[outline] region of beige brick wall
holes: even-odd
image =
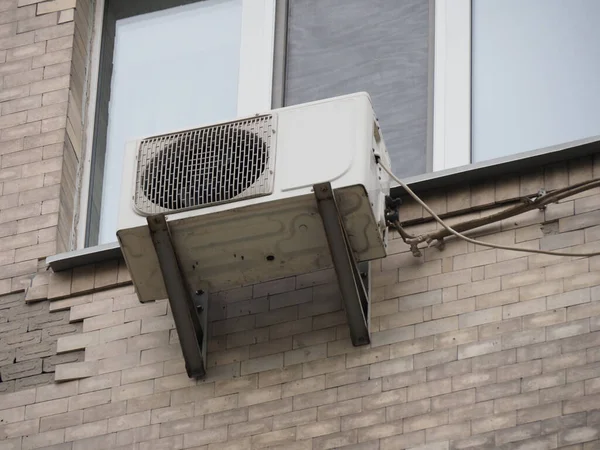
[[[57,252],[70,249],[73,235],[77,178],[82,151],[82,106],[84,102],[85,70],[90,32],[89,27],[91,12],[87,0],[0,0],[0,294],[17,293],[29,287],[33,276],[38,270],[38,261]]]
[[[53,382],[56,364],[83,361],[83,351],[57,356],[56,345],[58,337],[82,332],[82,323],[69,323],[69,311],[53,311],[48,301],[31,304],[25,301],[47,297],[47,276],[44,261],[47,256],[69,248],[72,237],[74,209],[76,194],[75,186],[81,153],[81,115],[87,46],[90,31],[88,27],[90,10],[86,0],[44,0],[0,0],[0,392],[17,391]]]
[[[333,272],[329,270],[226,291],[211,298],[208,377],[198,381],[188,379],[167,300],[140,304],[122,263],[110,262],[33,279],[45,288],[43,295],[29,297],[31,305],[49,304],[50,315],[62,313],[79,332],[57,338],[56,350],[61,357],[84,353],[84,359],[57,365],[54,384],[23,389],[0,397],[0,448],[29,449],[52,445],[57,449],[135,449],[190,448],[207,450],[261,448],[294,449],[455,449],[478,448],[527,449],[565,448],[587,450],[600,448],[600,257],[583,258],[556,257],[494,250],[449,239],[445,250],[427,249],[421,258],[415,258],[395,235],[387,258],[373,264],[372,342],[369,347],[352,347]],[[476,235],[487,241],[528,247],[587,251],[600,250],[600,191],[595,189],[549,207],[489,227]],[[436,224],[417,217],[412,232],[436,229]],[[482,193],[461,188],[462,204],[471,204]],[[454,222],[497,209],[497,205],[484,211],[469,210],[452,218]],[[450,191],[431,200],[441,206],[458,193]],[[508,182],[493,189],[510,187]]]
[[[122,448],[139,450],[189,448],[207,450],[259,448],[322,449],[343,447],[358,450],[502,448],[529,449],[565,448],[585,450],[600,449],[600,258],[573,258],[532,255],[485,248],[449,239],[445,250],[427,249],[422,257],[414,258],[400,239],[390,241],[390,256],[373,264],[372,341],[369,347],[352,348],[333,272],[328,270],[222,292],[211,299],[208,376],[198,381],[187,378],[167,300],[139,304],[123,261],[112,261],[58,273],[46,272],[44,258],[71,245],[78,173],[83,147],[84,76],[91,10],[87,0],[0,0],[0,450],[47,448],[59,450]],[[473,234],[491,242],[543,249],[600,250],[600,190],[595,189],[550,207],[484,227]],[[542,188],[555,189],[600,175],[599,158],[585,158],[477,184],[424,193],[426,200],[452,223],[492,212]],[[436,228],[419,207],[409,201],[401,208],[402,217],[414,232]]]

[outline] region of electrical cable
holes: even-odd
[[[496,249],[516,251],[519,252],[542,254],[556,256],[579,257],[588,257],[600,255],[600,252],[584,253],[572,253],[551,251],[532,249],[528,249],[514,246],[510,246],[488,243],[470,238],[455,230],[444,222],[435,212],[406,185],[403,181],[393,174],[391,170],[387,167],[379,160],[378,162],[380,167],[395,181],[444,228],[450,233],[458,238],[470,243]]]

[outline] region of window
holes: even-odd
[[[435,14],[435,41],[433,167],[438,170],[484,161],[600,135],[600,114],[596,106],[600,101],[600,84],[596,81],[600,69],[600,28],[596,25],[600,14],[600,2],[594,0],[437,0]]]
[[[90,97],[90,103],[95,106],[93,128],[88,135],[92,149],[88,163],[88,192],[82,191],[82,216],[79,228],[85,227],[85,233],[79,233],[79,247],[115,242],[120,196],[123,152],[127,141],[146,136],[226,120],[271,109],[273,74],[273,55],[275,26],[275,0],[106,0],[103,11],[100,15],[102,33],[98,50],[99,59],[96,63],[98,78],[95,99]]]

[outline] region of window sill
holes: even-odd
[[[404,181],[415,191],[420,192],[436,189],[443,189],[460,184],[480,182],[493,177],[522,172],[546,165],[600,153],[600,136],[556,146],[527,152],[507,157],[408,178]],[[77,267],[113,259],[122,259],[122,254],[118,242],[102,245],[55,255],[47,258],[47,265],[55,272],[71,269]],[[403,195],[403,189],[395,186],[392,190],[392,197]]]
[[[414,192],[421,192],[469,183],[473,184],[505,175],[519,174],[548,165],[600,153],[600,135],[589,138],[509,156],[425,174],[407,178],[403,180]],[[400,186],[392,187],[391,197],[396,197],[404,195],[404,191]]]
[[[123,258],[121,250],[118,241],[110,243],[59,254],[48,257],[46,261],[47,265],[55,272],[59,272],[77,267],[88,265],[105,261]]]

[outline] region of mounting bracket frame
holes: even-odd
[[[366,345],[370,343],[369,328],[370,317],[369,296],[361,271],[354,255],[335,197],[335,193],[329,182],[312,185],[314,193],[322,220],[345,309],[350,330],[351,340],[354,346]]]
[[[206,363],[208,319],[208,289],[191,289],[181,269],[171,237],[168,224],[164,216],[163,214],[147,217],[147,222],[151,237],[161,270],[184,358],[187,373],[189,377],[199,378],[206,374]]]

